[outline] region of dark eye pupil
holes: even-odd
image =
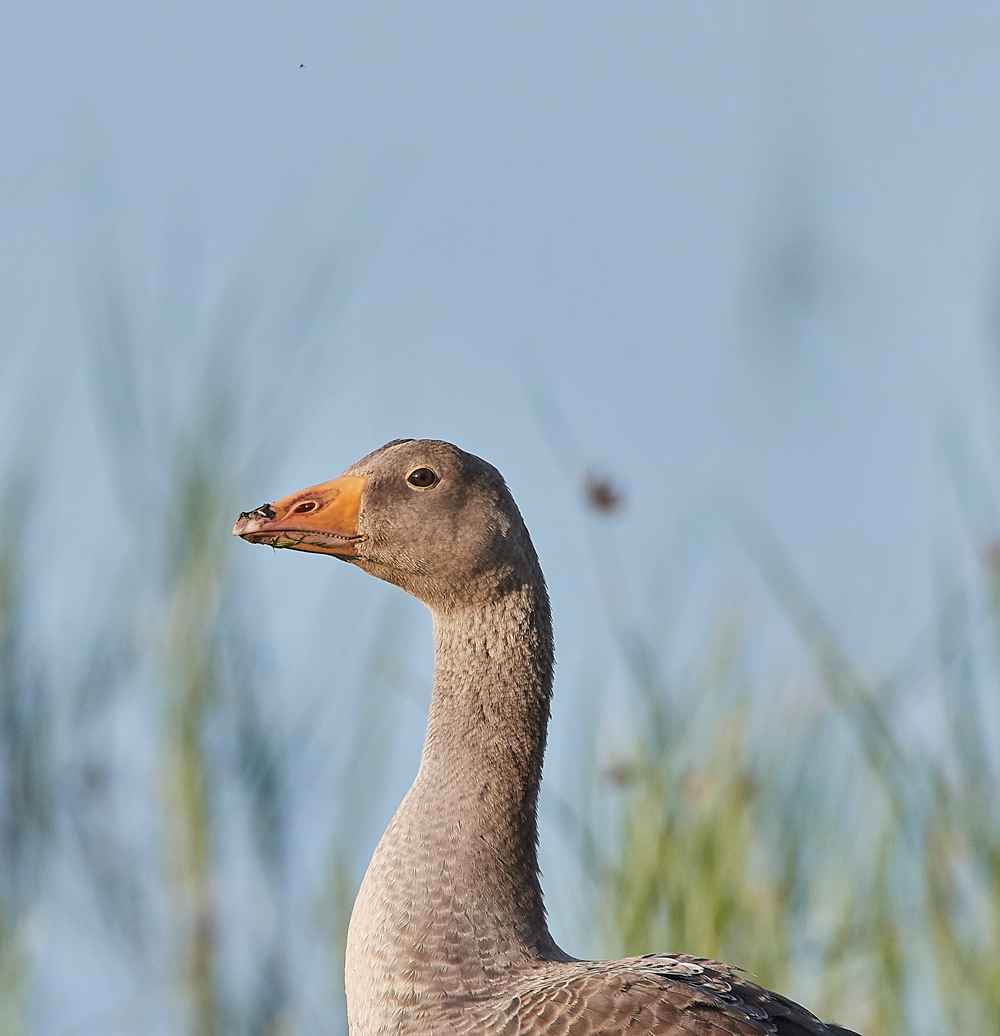
[[[428,468],[417,468],[409,474],[407,479],[410,484],[420,488],[427,488],[434,484],[436,477],[433,471]]]

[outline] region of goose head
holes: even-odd
[[[434,611],[445,612],[495,600],[511,590],[541,581],[537,558],[519,511],[500,473],[492,465],[446,442],[434,440],[394,440],[363,458],[335,479],[292,494],[240,516],[232,533],[250,542],[331,555],[398,586],[425,602]]]

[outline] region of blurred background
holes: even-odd
[[[354,893],[375,843],[416,770],[431,684],[430,620],[420,605],[344,564],[231,540],[236,513],[326,479],[392,437],[443,437],[503,470],[533,534],[553,594],[559,666],[540,820],[543,876],[555,938],[578,957],[669,949],[719,957],[866,1035],[1000,1032],[1000,551],[997,347],[1000,340],[1000,10],[995,4],[750,2],[584,3],[95,2],[6,4],[0,41],[0,514],[0,1032],[19,1035],[345,1033],[341,950]]]

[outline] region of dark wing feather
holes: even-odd
[[[798,1004],[745,980],[736,969],[708,960],[681,955],[652,955],[609,962],[573,962],[547,965],[525,982],[518,994],[480,1021],[486,1031],[504,1036],[720,1036],[857,1036],[842,1028],[825,1025]]]

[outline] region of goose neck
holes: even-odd
[[[506,803],[508,809],[528,804],[524,796],[533,798],[540,780],[552,685],[553,651],[548,599],[529,584],[471,609],[434,614],[435,674],[428,729],[421,769],[444,769],[451,774],[466,774],[471,782],[481,784],[483,778],[506,779],[512,799]]]

